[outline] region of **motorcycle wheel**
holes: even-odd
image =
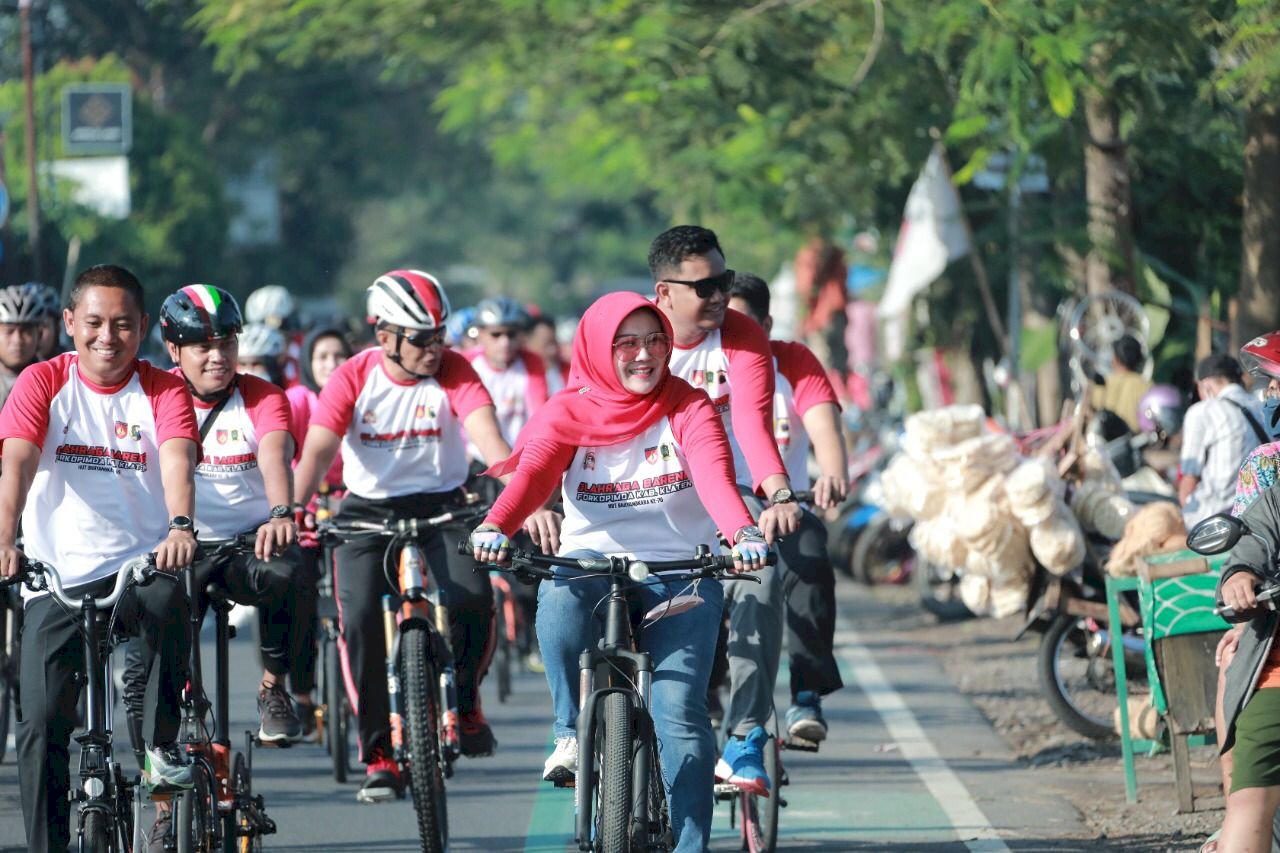
[[[960,598],[958,574],[938,566],[917,556],[911,575],[923,607],[941,622],[949,622],[972,618],[973,614]]]
[[[1088,633],[1079,617],[1068,614],[1059,614],[1042,637],[1039,649],[1037,667],[1042,690],[1051,708],[1060,721],[1074,731],[1088,738],[1100,740],[1116,737],[1111,720],[1117,707],[1114,672],[1109,648],[1102,654],[1090,654]]]

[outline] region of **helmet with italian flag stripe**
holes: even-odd
[[[160,314],[160,326],[164,340],[179,346],[227,338],[240,333],[243,323],[240,308],[231,294],[220,288],[204,284],[194,284],[183,287],[167,297],[162,306]]]

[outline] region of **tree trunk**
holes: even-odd
[[[1280,328],[1280,190],[1280,111],[1270,105],[1257,105],[1249,110],[1245,118],[1246,132],[1243,171],[1242,253],[1239,307],[1232,330],[1231,352],[1256,335]]]
[[[1101,85],[1085,87],[1084,108],[1088,137],[1085,147],[1086,197],[1088,208],[1088,230],[1091,246],[1086,262],[1087,293],[1095,294],[1114,289],[1134,293],[1131,191],[1125,144],[1120,137],[1118,104]],[[1095,83],[1101,84],[1109,57],[1101,47],[1094,50],[1090,58],[1090,66]]]

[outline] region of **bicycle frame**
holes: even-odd
[[[441,751],[446,763],[446,775],[450,775],[453,761],[461,754],[456,678],[450,643],[449,613],[442,590],[431,575],[421,548],[411,537],[402,544],[399,556],[398,571],[399,596],[384,595],[382,599],[384,634],[387,652],[386,671],[390,704],[391,744],[397,760],[403,762],[406,757],[404,741],[404,706],[398,669],[400,632],[410,623],[423,626],[439,639],[436,644],[440,659],[439,706],[441,710]]]

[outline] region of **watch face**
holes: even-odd
[[[788,502],[794,500],[794,494],[792,490],[785,488],[783,488],[774,493],[771,501],[775,503]]]
[[[170,528],[183,530],[192,528],[193,524],[191,518],[184,516],[176,516],[171,519]]]

